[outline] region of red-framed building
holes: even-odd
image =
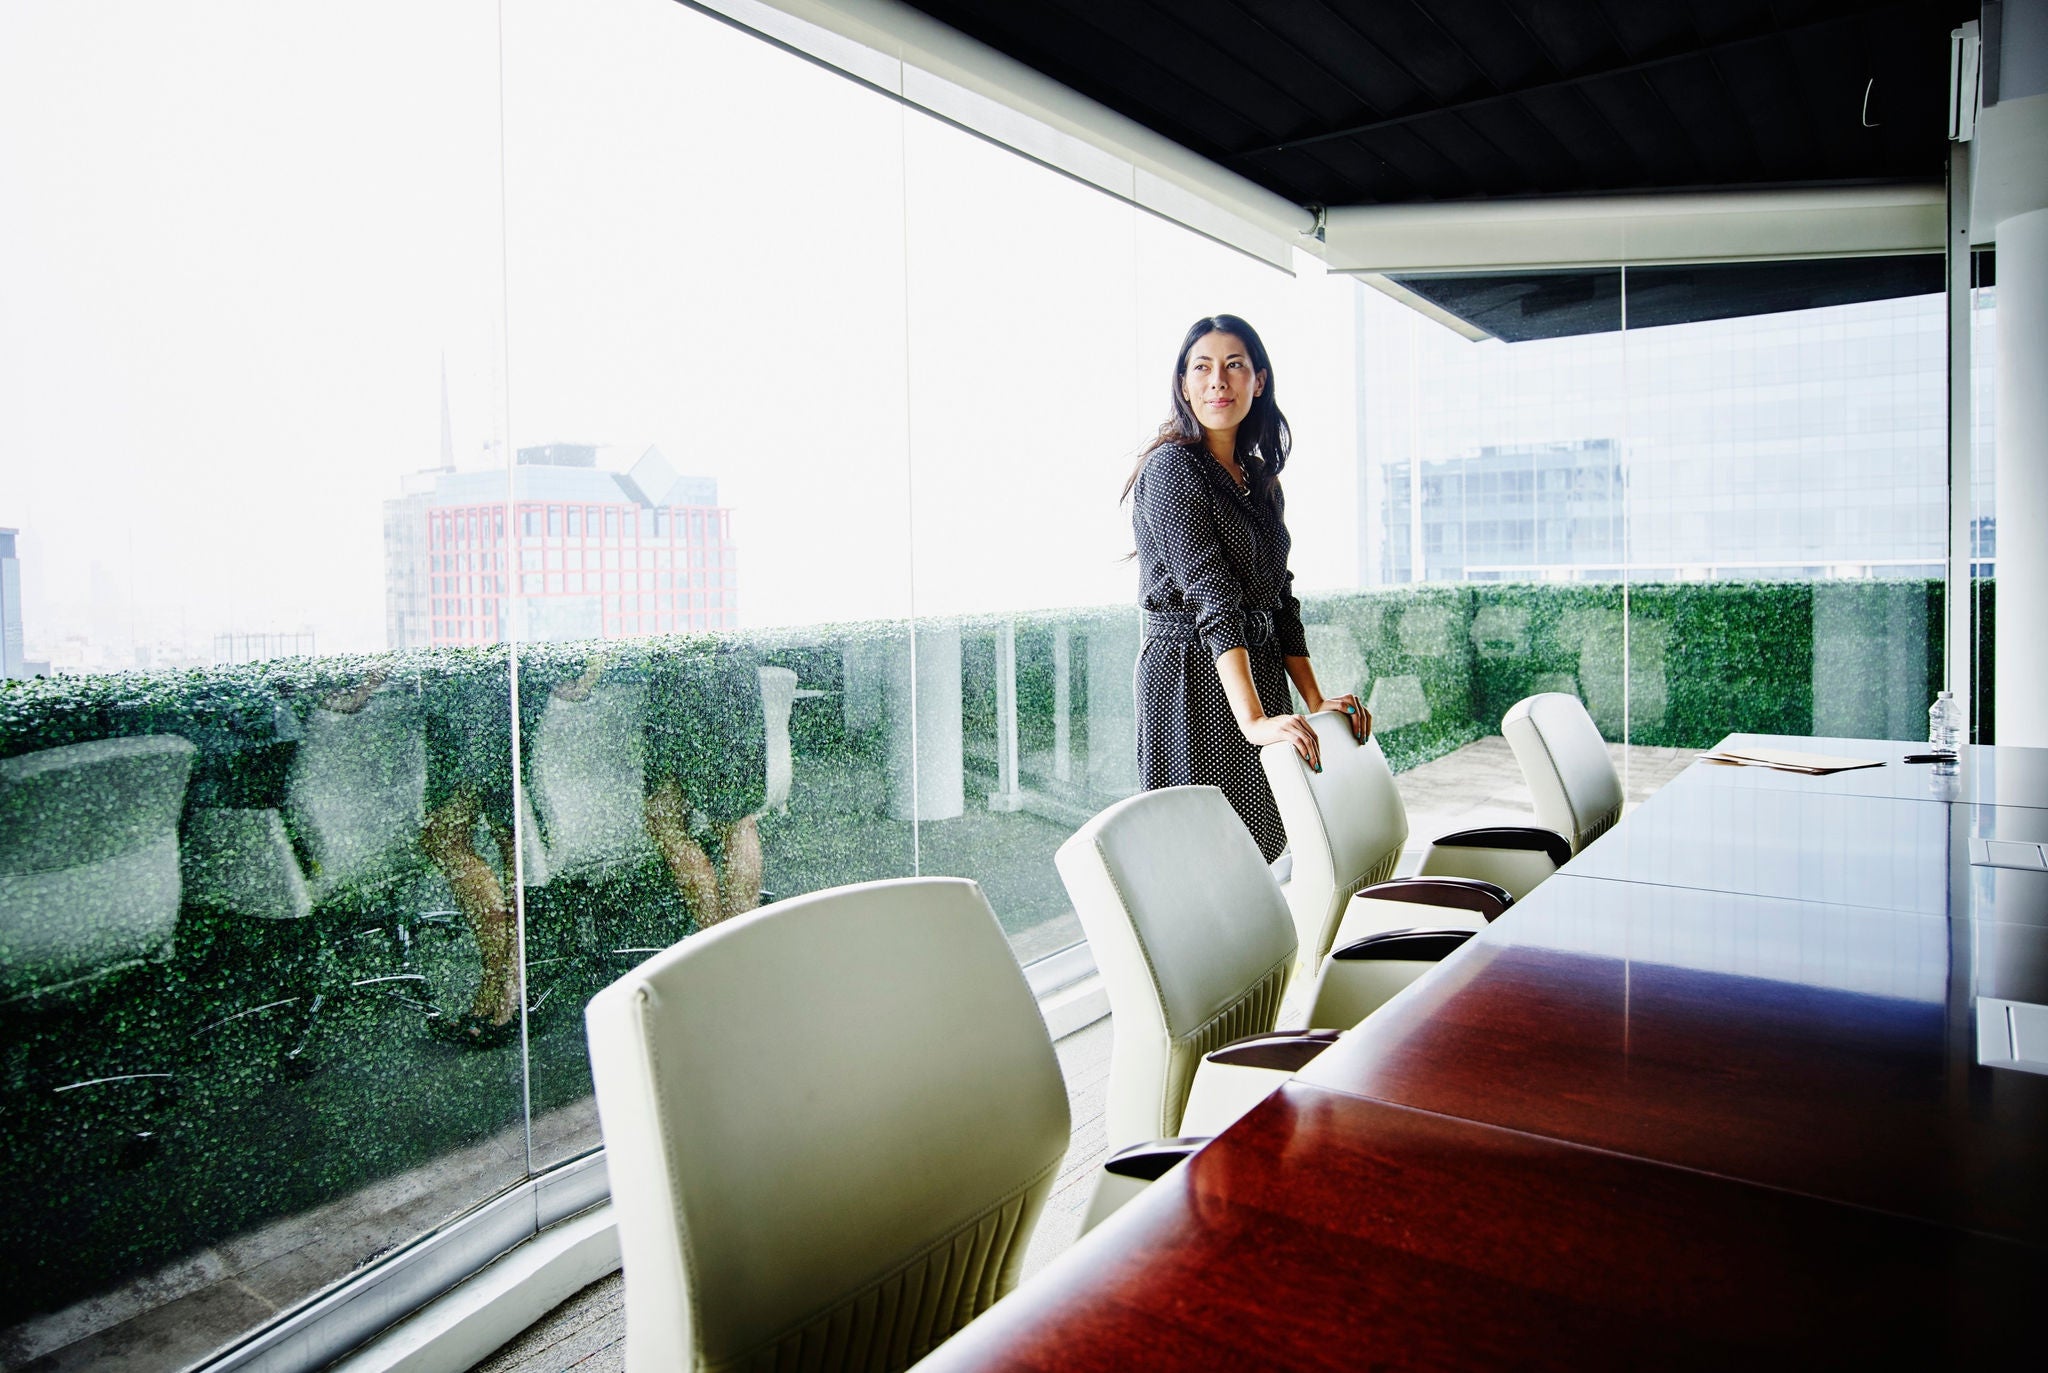
[[[387,624],[393,647],[490,644],[512,637],[535,640],[625,637],[736,628],[738,621],[738,570],[729,509],[718,505],[715,480],[676,476],[658,450],[649,449],[627,473],[599,470],[592,447],[562,444],[520,450],[511,478],[513,499],[507,508],[504,471],[422,473],[405,496],[386,504]]]

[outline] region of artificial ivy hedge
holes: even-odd
[[[1397,772],[1494,732],[1511,703],[1540,690],[1579,694],[1609,739],[1622,738],[1623,616],[1628,623],[1628,734],[1636,744],[1705,748],[1733,729],[1808,734],[1845,700],[1880,689],[1886,700],[1849,716],[1895,734],[1923,710],[1940,676],[1942,583],[1919,580],[1863,583],[1761,582],[1434,585],[1307,597],[1303,611],[1326,690],[1382,688],[1383,746]],[[192,805],[275,806],[299,723],[313,706],[378,683],[418,691],[427,709],[480,720],[509,710],[508,649],[501,646],[284,659],[203,669],[53,677],[0,684],[0,757],[97,738],[176,733],[198,745]],[[1137,613],[1126,606],[963,618],[963,743],[971,767],[994,769],[998,722],[997,637],[1014,633],[1020,752],[1033,757],[1053,748],[1056,714],[1055,636],[1066,634],[1069,744],[1084,761],[1089,753],[1088,661],[1120,663],[1137,652]],[[747,633],[521,646],[521,721],[530,729],[552,688],[600,665],[605,681],[675,679],[679,664],[739,648],[796,671],[802,685],[837,699],[852,688],[850,660],[872,664],[909,651],[910,624],[899,619]],[[841,709],[805,709],[791,719],[797,755],[878,759],[880,721]],[[1987,680],[1994,586],[1979,582],[1980,682]],[[1129,747],[1114,733],[1092,741],[1097,749]],[[1989,719],[1990,700],[1980,694],[1978,719]]]

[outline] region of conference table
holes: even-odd
[[[1696,762],[1477,937],[932,1356],[926,1368],[1048,1370],[1789,1364],[1955,1364],[1984,1357],[2039,1368],[2048,1329],[2048,1043],[2028,1008],[2048,1001],[2048,749],[1970,747],[1951,776],[1903,760],[1926,745],[1737,734],[1722,742],[1882,760],[1885,766],[1818,776]]]

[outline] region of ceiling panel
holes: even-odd
[[[1633,191],[1835,185],[1939,179],[1945,167],[1948,33],[1978,8],[1951,0],[1377,0],[1369,4],[1322,0],[912,0],[913,6],[1294,202],[1334,206]]]

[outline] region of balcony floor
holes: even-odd
[[[1400,773],[1396,778],[1410,822],[1410,845],[1418,849],[1434,836],[1462,829],[1498,824],[1529,824],[1534,816],[1531,795],[1504,737],[1488,736],[1441,758]],[[1683,771],[1699,753],[1694,749],[1608,744],[1616,771],[1623,776],[1626,801],[1639,804]]]

